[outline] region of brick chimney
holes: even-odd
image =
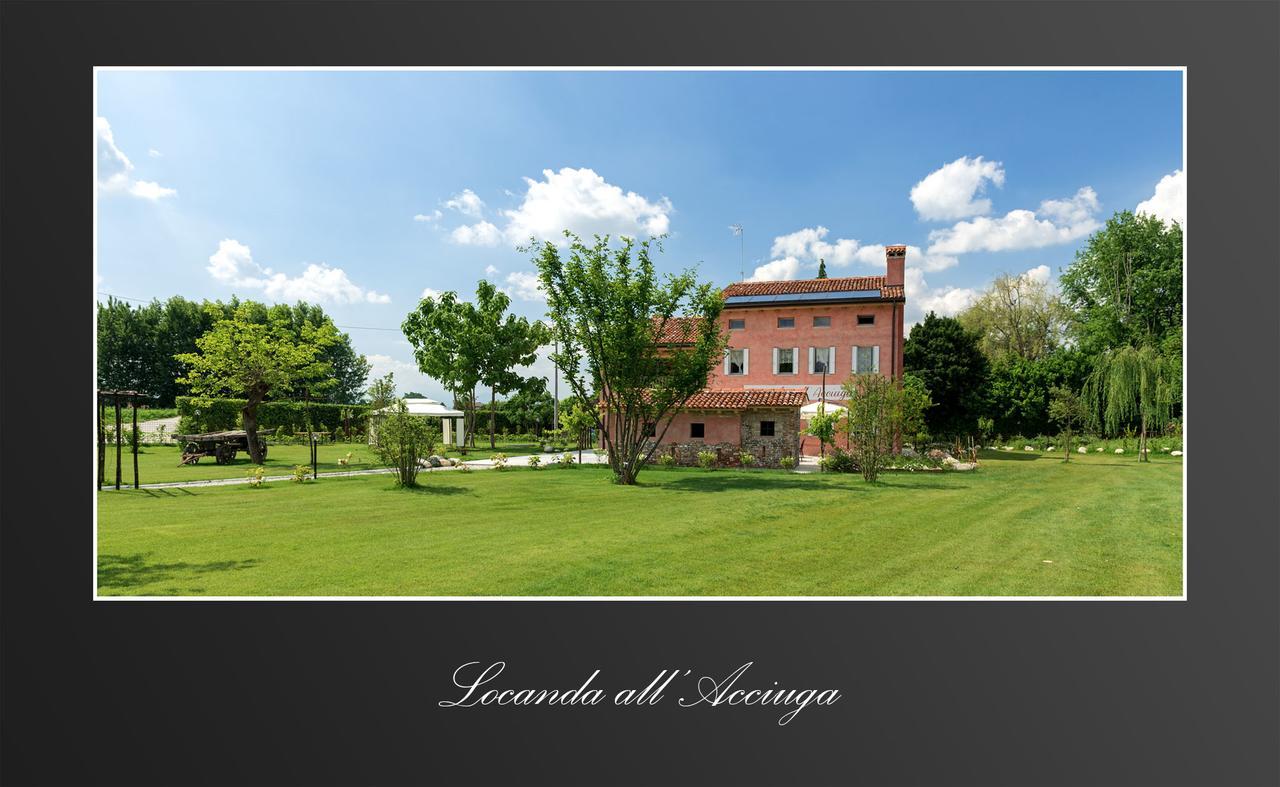
[[[903,285],[906,248],[905,245],[886,246],[886,285]]]

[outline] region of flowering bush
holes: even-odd
[[[796,465],[796,459],[792,456],[784,456],[779,459],[779,465],[785,470],[792,470]]]
[[[528,464],[529,468],[535,470],[539,469],[541,462],[540,456],[536,455],[531,455],[528,459]]]
[[[749,467],[755,465],[756,457],[752,454],[743,450],[739,455],[740,464],[744,467]]]
[[[261,466],[256,466],[249,472],[248,477],[249,478],[248,485],[253,488],[263,487],[265,484],[265,467]]]
[[[676,460],[674,456],[670,454],[663,454],[658,457],[658,464],[664,468],[671,468],[676,464]]]
[[[494,453],[490,458],[495,470],[501,471],[505,470],[507,459],[506,455],[503,453]]]
[[[572,468],[576,463],[572,453],[566,452],[559,458],[558,464],[562,468]]]
[[[296,483],[304,483],[312,476],[312,470],[310,467],[303,465],[295,465],[293,471],[291,480]]]
[[[699,452],[697,456],[699,465],[705,469],[714,469],[717,462],[717,454],[712,451],[705,450]]]

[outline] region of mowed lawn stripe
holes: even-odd
[[[396,490],[387,476],[326,479],[305,485],[277,482],[264,489],[237,487],[100,493],[100,592],[104,594],[339,595],[1178,595],[1181,591],[1181,464],[1168,456],[1142,466],[1129,457],[1087,456],[1063,465],[1060,456],[988,454],[977,473],[891,474],[873,486],[854,476],[802,475],[768,471],[650,470],[635,488],[612,485],[604,468],[486,471],[424,475],[421,490]]]

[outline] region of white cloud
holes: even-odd
[[[432,213],[428,214],[419,213],[414,215],[413,220],[420,223],[427,223],[439,220],[443,215],[442,211],[435,209]]]
[[[380,304],[391,303],[388,295],[364,289],[351,282],[344,270],[324,264],[309,264],[300,277],[291,277],[262,266],[253,260],[250,248],[234,239],[225,239],[220,242],[217,250],[209,259],[208,271],[217,281],[236,287],[261,290],[268,297],[278,301],[303,300],[313,302],[356,303],[363,302]]]
[[[366,354],[366,359],[371,364],[370,379],[381,377],[389,373],[393,373],[397,375],[415,375],[420,373],[416,364],[400,360],[384,354]]]
[[[904,285],[906,300],[905,320],[907,329],[919,322],[931,311],[941,316],[953,316],[971,305],[980,293],[977,289],[946,286],[931,288],[924,276],[924,271],[918,268],[908,268],[905,272]]]
[[[545,301],[546,295],[542,289],[538,276],[529,272],[512,272],[506,276],[506,281],[509,286],[505,291],[509,294],[525,301]]]
[[[429,287],[424,289],[420,297],[424,299],[427,298],[437,299],[441,296],[442,292]]]
[[[1036,248],[1072,241],[1090,234],[1101,226],[1096,216],[1099,209],[1097,197],[1092,188],[1085,186],[1069,199],[1042,201],[1038,212],[1022,209],[1011,211],[1004,216],[996,218],[980,217],[956,223],[953,227],[930,232],[928,255],[950,255],[985,251],[992,252]]]
[[[98,186],[103,193],[126,193],[133,196],[154,201],[167,197],[176,195],[177,191],[154,182],[134,180],[132,176],[135,166],[125,153],[116,145],[113,132],[107,119],[97,116],[95,123],[98,142]]]
[[[473,225],[463,225],[456,228],[450,234],[452,241],[460,245],[495,246],[501,242],[502,234],[495,225],[487,221],[481,221]]]
[[[1026,271],[1019,276],[1031,282],[1046,284],[1051,281],[1051,271],[1049,266],[1042,264]]]
[[[753,273],[746,281],[764,281],[787,280],[800,278],[801,263],[795,256],[788,256],[756,267]]]
[[[445,206],[472,218],[478,218],[482,216],[485,203],[471,189],[465,189],[445,202]]]
[[[148,155],[153,158],[160,158],[164,155],[158,150],[154,148],[148,148]]]
[[[1180,169],[1163,177],[1157,184],[1152,197],[1138,204],[1135,209],[1135,213],[1153,215],[1168,224],[1175,222],[1185,227],[1186,222],[1186,182],[1185,173]]]
[[[499,273],[499,269],[491,264],[486,266],[485,270],[485,274],[487,278],[492,278]]]
[[[821,258],[837,267],[846,267],[856,263],[878,269],[874,273],[883,273],[886,263],[885,244],[862,244],[856,239],[836,239],[833,243],[826,240],[830,230],[822,226],[799,229],[789,234],[775,237],[771,250],[773,261],[758,268],[756,275],[767,277],[771,271],[792,272],[791,278],[798,278],[800,267],[815,267]],[[942,270],[958,265],[958,259],[951,255],[927,253],[916,246],[907,246],[906,262],[908,267],[918,267],[928,271]],[[786,263],[789,258],[795,263]],[[754,280],[770,280],[763,278]]]
[[[1002,188],[1004,183],[1005,173],[1000,162],[987,161],[980,156],[974,158],[962,157],[929,174],[911,189],[910,198],[919,216],[927,220],[950,220],[988,214],[991,209],[991,200],[974,198],[984,193],[988,182]]]
[[[516,209],[501,211],[509,221],[503,232],[508,242],[517,245],[527,242],[530,237],[559,243],[563,242],[562,232],[567,229],[585,238],[595,234],[633,237],[662,235],[668,232],[673,205],[664,196],[654,201],[609,183],[592,169],[564,167],[558,171],[543,169],[543,180],[525,179],[527,190],[520,205]]]

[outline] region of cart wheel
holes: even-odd
[[[230,464],[235,457],[236,452],[235,447],[227,444],[221,444],[216,447],[215,459],[217,464],[222,465]]]
[[[201,453],[201,448],[199,444],[193,441],[186,443],[183,449],[183,453],[190,454]]]

